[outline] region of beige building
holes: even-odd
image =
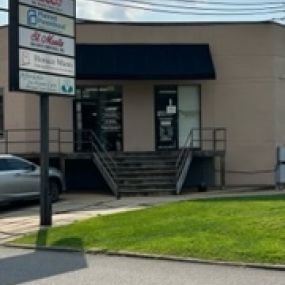
[[[74,133],[87,129],[93,129],[109,151],[140,152],[167,151],[181,149],[191,129],[200,129],[193,137],[192,147],[204,151],[223,148],[223,138],[217,132],[216,143],[213,137],[216,128],[226,128],[225,177],[227,185],[274,185],[274,170],[276,162],[276,147],[285,143],[285,31],[283,26],[269,22],[247,23],[184,23],[178,24],[80,22],[77,26],[77,84],[78,90],[76,98],[66,98],[52,97],[50,101],[50,127],[55,129],[50,132],[51,139],[50,148],[52,153],[61,152],[84,151],[84,145]],[[39,98],[33,94],[11,93],[8,88],[8,28],[3,26],[0,31],[0,127],[3,131],[0,147],[3,153],[7,148],[7,136],[9,137],[8,152],[17,153],[30,153],[38,151],[37,131],[25,129],[39,129]],[[220,164],[213,153],[213,173],[219,171]],[[59,134],[58,129],[67,130]],[[216,183],[220,182],[216,174]]]

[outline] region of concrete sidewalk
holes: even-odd
[[[276,190],[244,189],[233,189],[231,190],[211,191],[203,193],[190,193],[181,195],[147,196],[125,197],[119,200],[117,200],[112,196],[89,193],[67,193],[63,195],[60,201],[53,205],[53,225],[57,226],[71,223],[75,221],[84,219],[100,215],[105,215],[133,210],[143,208],[161,203],[184,200],[201,199],[219,197],[234,197],[266,195],[285,195],[285,191]],[[32,231],[38,230],[39,226],[39,205],[35,206],[27,207],[16,210],[8,211],[0,214],[0,245],[16,237]]]

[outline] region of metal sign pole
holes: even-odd
[[[48,226],[52,225],[52,207],[51,194],[49,188],[49,129],[49,97],[47,94],[39,95],[40,99],[40,138],[41,144],[40,148],[41,152],[41,183],[40,206],[40,226]]]

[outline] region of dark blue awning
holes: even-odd
[[[215,71],[209,47],[207,44],[95,44],[77,44],[77,78],[80,79],[215,79]]]

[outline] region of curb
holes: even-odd
[[[165,255],[149,254],[139,253],[135,252],[121,251],[111,251],[103,249],[94,249],[86,250],[67,247],[49,246],[38,246],[23,244],[8,243],[1,245],[2,247],[24,249],[29,249],[45,251],[63,252],[70,253],[78,253],[94,255],[100,255],[120,257],[125,257],[143,259],[180,262],[196,264],[223,266],[235,267],[248,268],[259,269],[281,271],[285,271],[285,264],[277,264],[257,263],[235,262],[226,261],[208,260],[203,259],[172,256]]]
[[[133,252],[128,252],[120,251],[116,252],[111,251],[107,251],[103,253],[106,255],[113,256],[119,256],[137,258],[150,259],[157,260],[172,261],[188,263],[192,263],[208,265],[215,265],[219,266],[220,265],[224,266],[237,267],[252,268],[259,269],[272,270],[281,271],[285,271],[285,265],[279,264],[274,265],[274,264],[253,263],[237,262],[223,261],[213,260],[209,260],[187,257],[181,257],[164,255],[148,254],[139,253]]]

